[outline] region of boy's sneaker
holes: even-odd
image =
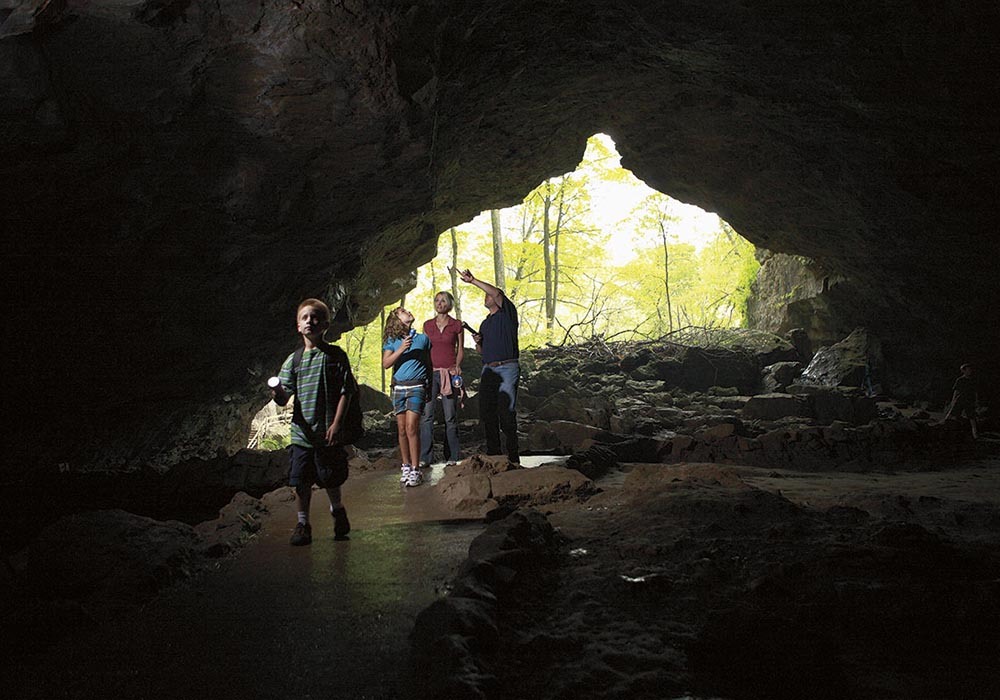
[[[426,462],[421,462],[419,465],[419,469],[430,469],[431,465],[430,463]]]
[[[346,540],[351,528],[351,526],[344,506],[331,511],[334,522],[334,540]]]
[[[413,487],[418,486],[422,483],[423,479],[422,475],[419,469],[411,468],[406,480],[405,485],[408,487]]]
[[[400,483],[405,485],[409,478],[410,474],[413,469],[409,464],[403,464],[401,468],[401,472]]]
[[[289,543],[293,546],[301,546],[311,544],[312,539],[311,534],[311,526],[307,523],[298,523],[295,528]]]

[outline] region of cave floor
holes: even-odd
[[[1000,459],[910,472],[886,473],[811,473],[718,465],[631,465],[600,480],[601,492],[588,500],[542,507],[569,542],[552,574],[534,578],[502,608],[497,700],[512,698],[802,698],[987,698],[1000,692],[1000,479]],[[360,700],[407,697],[408,634],[418,613],[444,592],[483,523],[459,519],[441,507],[432,488],[401,489],[395,471],[353,474],[344,490],[354,529],[348,542],[334,542],[324,493],[313,500],[314,543],[295,549],[287,544],[295,514],[290,500],[273,499],[262,531],[234,557],[85,635],[74,636],[0,674],[5,698],[159,698],[340,697]]]
[[[325,493],[316,492],[312,504],[313,544],[303,548],[287,544],[296,517],[291,500],[276,501],[262,531],[236,555],[219,562],[216,568],[162,594],[140,610],[129,610],[85,636],[73,636],[41,655],[18,658],[17,667],[0,674],[5,698],[122,698],[139,699],[216,698],[397,698],[409,647],[408,636],[416,614],[439,596],[466,555],[469,543],[483,528],[482,522],[456,519],[438,506],[430,488],[401,489],[396,473],[372,472],[352,475],[343,489],[353,528],[349,541],[334,541]]]
[[[652,698],[1000,698],[1000,459],[896,473],[812,473],[711,464],[631,465],[601,481],[602,492],[582,504],[553,504],[548,518],[569,540],[561,561],[546,579],[535,577],[514,593],[503,610],[498,699],[585,697],[616,700]]]

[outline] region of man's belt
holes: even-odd
[[[484,366],[491,367],[496,367],[515,362],[518,362],[518,358],[514,358],[512,359],[508,359],[494,362],[484,363]]]

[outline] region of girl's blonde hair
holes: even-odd
[[[383,343],[391,339],[396,339],[405,337],[408,331],[402,322],[398,317],[397,312],[404,309],[404,307],[396,307],[387,317],[385,327],[383,333]]]

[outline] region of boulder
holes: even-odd
[[[557,559],[556,555],[561,539],[547,520],[535,511],[514,513],[492,524],[470,544],[468,558],[462,565],[448,596],[433,603],[417,616],[410,636],[412,680],[416,691],[412,696],[422,698],[485,698],[496,690],[497,680],[491,669],[495,660],[493,656],[500,643],[498,602],[508,597],[515,583],[524,576],[538,577],[538,567],[550,567]]]
[[[802,372],[803,366],[801,362],[789,362],[785,361],[772,364],[765,367],[762,371],[762,387],[766,393],[785,392],[788,387],[797,379]]]
[[[494,475],[491,479],[492,495],[497,502],[502,504],[506,501],[513,501],[519,504],[530,504],[535,505],[572,498],[586,497],[594,493],[595,489],[592,481],[576,470],[554,465],[550,465],[529,469],[523,469],[508,471]]]
[[[678,436],[671,438],[649,437],[638,437],[607,445],[606,446],[615,456],[619,462],[660,462],[664,456],[670,454],[674,440],[686,436]]]
[[[742,414],[745,419],[752,419],[774,420],[788,416],[805,417],[811,417],[811,411],[808,401],[801,397],[782,393],[771,393],[754,396],[743,406]]]
[[[571,455],[567,463],[567,467],[577,470],[589,479],[597,479],[614,469],[618,469],[618,461],[613,451],[604,444],[585,444],[584,449]]]
[[[786,337],[796,350],[798,355],[798,359],[804,362],[811,360],[813,355],[811,339],[805,329],[799,328],[795,328],[788,331]]]
[[[858,389],[847,389],[839,387],[829,387],[806,385],[792,385],[789,389],[790,393],[807,397],[817,423],[828,424],[834,421],[842,421],[855,424],[865,424],[877,416],[877,403],[873,398],[863,395]]]
[[[759,370],[756,360],[750,354],[714,348],[711,351],[694,347],[686,347],[679,358],[655,361],[652,365],[657,377],[670,386],[692,391],[704,391],[713,386],[735,387],[737,393],[751,393],[756,389],[759,379]]]
[[[241,449],[229,458],[229,464],[222,476],[223,485],[229,493],[242,491],[254,494],[262,494],[277,488],[286,482],[289,466],[288,450],[284,449],[268,451]]]
[[[462,476],[468,474],[480,474],[493,475],[508,471],[524,469],[519,465],[512,462],[504,455],[486,455],[477,453],[454,465],[445,468],[445,475]]]
[[[564,453],[570,453],[578,449],[586,440],[595,438],[602,431],[598,428],[580,423],[569,421],[557,420],[549,422],[540,422],[532,424],[528,430],[526,449],[534,451],[547,451],[554,450]]]
[[[193,527],[177,521],[162,522],[118,509],[86,512],[63,517],[44,528],[28,548],[24,576],[29,586],[40,595],[81,600],[94,599],[138,604],[146,600],[169,583],[190,576],[193,572],[203,542]]]
[[[593,405],[593,398],[589,396],[582,396],[574,389],[563,389],[548,396],[536,406],[532,412],[535,418],[541,420],[569,420],[581,422],[587,422],[590,418],[589,412]]]
[[[703,441],[714,441],[729,437],[737,434],[738,424],[731,422],[725,422],[705,429],[695,435],[696,439]]]
[[[838,386],[863,388],[870,393],[876,393],[875,384],[884,367],[880,341],[864,328],[857,328],[848,337],[833,345],[820,348],[813,357],[799,379],[799,383],[826,386]]]
[[[619,362],[619,366],[620,370],[626,373],[631,373],[635,370],[650,363],[655,358],[650,349],[644,347],[633,353],[625,355]]]
[[[375,410],[384,415],[392,411],[392,401],[388,396],[380,391],[365,384],[359,384],[359,397],[363,411]]]
[[[234,551],[249,537],[261,529],[261,518],[269,511],[261,500],[241,492],[236,494],[230,502],[221,509],[217,519],[199,524],[195,528],[201,539],[201,552],[211,557],[219,557]]]
[[[434,486],[442,499],[448,506],[456,510],[476,513],[482,515],[496,507],[496,503],[491,497],[491,488],[490,477],[484,473],[475,473],[449,474],[446,467],[446,475]]]

